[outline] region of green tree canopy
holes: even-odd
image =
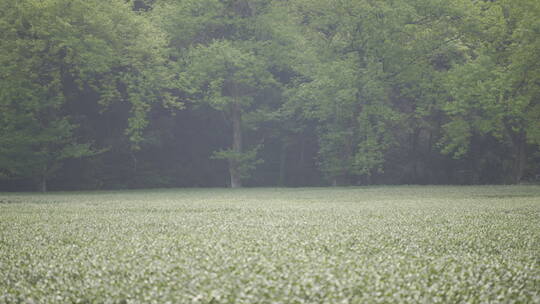
[[[123,1],[26,1],[9,1],[1,3],[0,30],[1,34],[0,55],[1,74],[0,91],[0,104],[3,110],[0,116],[1,141],[0,160],[4,175],[10,177],[39,177],[42,190],[46,189],[46,181],[59,167],[63,159],[93,155],[96,151],[90,140],[77,137],[77,123],[65,107],[70,100],[81,97],[72,91],[84,92],[93,91],[98,95],[97,101],[105,108],[114,102],[130,102],[131,114],[126,131],[135,146],[141,139],[141,130],[148,124],[145,115],[151,102],[161,100],[170,105],[178,105],[162,88],[167,84],[166,63],[162,54],[165,41],[164,36],[144,18],[131,11],[129,4]]]

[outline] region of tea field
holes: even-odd
[[[220,189],[178,189],[131,191],[75,192],[38,194],[26,193],[0,193],[0,303],[464,303],[540,303],[540,186],[422,187],[418,186],[395,187]]]

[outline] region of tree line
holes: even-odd
[[[540,4],[538,0],[386,0],[382,1],[358,0],[24,0],[0,2],[0,190],[29,190],[112,189],[153,187],[366,185],[373,184],[458,184],[513,183],[535,180],[540,172]]]

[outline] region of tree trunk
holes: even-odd
[[[519,133],[512,136],[513,146],[513,154],[512,174],[511,179],[512,177],[512,183],[516,184],[520,182],[523,177],[526,165],[527,157],[527,145],[524,131]]]
[[[293,179],[294,181],[294,186],[306,186],[305,171],[305,138],[306,138],[304,133],[301,133],[299,138],[300,144],[299,158],[297,163],[295,165],[296,170],[295,171],[295,175]]]
[[[412,175],[411,182],[415,184],[419,183],[418,182],[418,151],[417,153],[418,147],[418,143],[421,130],[420,128],[416,128],[411,135],[411,147],[410,158],[412,161]]]
[[[286,143],[282,143],[280,154],[279,177],[278,184],[280,186],[285,186],[286,169],[287,149],[287,145]]]
[[[240,104],[235,102],[232,106],[232,126],[233,136],[232,149],[234,153],[240,155],[238,154],[242,153],[242,140],[241,117],[241,111]],[[231,188],[237,188],[242,187],[239,168],[240,165],[237,159],[229,159],[229,170],[230,174]]]
[[[45,175],[42,175],[39,182],[39,191],[42,192],[47,192],[47,179]]]

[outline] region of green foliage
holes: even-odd
[[[512,147],[513,151],[509,158],[514,162],[515,180],[519,181],[523,167],[519,164],[526,155],[525,141],[537,146],[537,130],[540,125],[540,116],[538,110],[539,83],[532,84],[540,76],[537,62],[533,62],[532,58],[540,59],[538,51],[533,50],[539,43],[538,35],[534,38],[525,33],[538,32],[538,19],[540,9],[536,1],[521,1],[517,2],[497,1],[478,4],[477,21],[481,31],[472,35],[473,39],[479,40],[483,43],[469,48],[474,55],[463,64],[453,67],[446,77],[446,86],[452,100],[443,107],[451,120],[445,125],[446,134],[443,140],[443,153],[453,153],[455,157],[464,156],[471,146],[472,135],[491,136],[504,145]],[[526,67],[523,62],[528,62]]]
[[[358,145],[358,149],[355,155],[354,166],[357,173],[369,176],[373,171],[384,172],[385,152],[392,147],[396,140],[393,135],[392,130],[401,119],[399,114],[395,112],[389,107],[382,105],[365,106],[358,118],[358,122],[359,126],[362,131],[362,139]]]
[[[96,101],[105,109],[112,104],[128,100],[131,104],[131,115],[127,123],[126,133],[136,147],[142,139],[142,130],[147,124],[146,115],[153,101],[163,101],[166,106],[179,108],[174,98],[162,90],[168,83],[169,78],[163,54],[164,35],[144,18],[130,11],[130,6],[124,1],[36,1],[27,0],[14,2],[1,2],[0,30],[2,43],[0,47],[1,83],[0,104],[3,110],[0,118],[1,142],[2,142],[0,167],[11,176],[17,177],[48,176],[60,166],[62,160],[69,158],[78,158],[95,154],[90,144],[91,140],[84,142],[77,135],[77,126],[67,109],[66,104],[76,98],[82,98],[71,93],[75,84],[80,95],[91,90],[100,97]]]
[[[540,189],[536,186],[446,187],[401,187],[378,187],[307,189],[248,189],[244,190],[208,189],[58,193],[43,195],[19,194],[0,194],[0,302],[78,303],[127,302],[216,303],[458,303],[497,302],[535,303],[539,297],[540,270],[537,266],[540,254],[538,215],[540,211]]]
[[[518,182],[538,175],[538,151],[540,144],[540,4],[535,0],[470,1],[466,0],[319,1],[307,0],[160,0],[110,1],[24,0],[0,2],[0,176],[32,178],[75,173],[78,166],[95,169],[91,163],[102,164],[94,173],[99,185],[117,172],[126,179],[144,180],[143,175],[160,177],[159,185],[180,186],[187,180],[196,180],[193,185],[215,185],[224,168],[213,168],[205,162],[217,150],[222,159],[228,159],[231,177],[239,166],[251,166],[255,159],[243,158],[245,148],[265,143],[259,154],[266,164],[253,170],[250,181],[266,185],[287,180],[290,185],[336,183],[458,183],[460,172],[471,170],[475,182]],[[173,118],[171,114],[185,106],[187,110]],[[121,185],[145,184],[120,181]],[[87,158],[75,164],[74,158]]]
[[[156,8],[154,14],[163,28],[171,34],[170,44],[172,57],[178,72],[177,88],[185,92],[187,99],[195,103],[203,103],[222,113],[233,128],[231,149],[214,153],[220,159],[228,159],[232,179],[246,179],[247,171],[254,167],[255,155],[251,152],[243,152],[243,136],[245,126],[242,122],[242,115],[254,113],[260,114],[268,108],[260,101],[255,102],[256,98],[262,96],[265,91],[277,90],[278,84],[270,70],[271,65],[264,44],[260,39],[263,34],[258,19],[263,13],[267,1],[206,1],[202,3],[187,1],[182,3],[166,2]],[[182,26],[185,22],[190,25]]]
[[[443,140],[444,144],[442,151],[444,153],[453,155],[453,157],[458,158],[463,157],[467,153],[470,142],[472,136],[470,123],[463,119],[455,119],[450,122],[444,125],[446,133],[442,140]]]
[[[2,4],[16,15],[2,17],[2,39],[0,63],[2,70],[0,86],[0,106],[3,110],[0,114],[0,167],[5,177],[32,177],[41,178],[50,176],[60,166],[60,161],[67,158],[88,156],[94,153],[88,143],[78,143],[73,133],[75,126],[61,110],[65,100],[62,83],[64,65],[62,63],[63,57],[67,56],[66,51],[51,38],[60,25],[49,20],[53,4],[25,2],[14,4]],[[42,10],[37,12],[37,16],[29,16],[29,5],[39,5]]]
[[[231,103],[240,103],[244,109],[251,105],[256,94],[266,86],[275,84],[272,76],[266,69],[264,61],[254,55],[251,51],[242,49],[241,42],[237,47],[228,41],[215,41],[207,46],[197,46],[191,49],[187,56],[185,69],[180,77],[181,88],[195,96],[203,96],[203,100],[218,110],[227,110]]]
[[[320,125],[319,139],[320,149],[319,153],[321,168],[330,179],[348,175],[371,175],[374,171],[382,174],[387,152],[397,146],[396,141],[410,130],[421,128],[432,128],[428,120],[437,109],[437,100],[442,94],[433,79],[440,79],[436,72],[439,62],[432,62],[431,58],[440,57],[447,61],[453,59],[449,53],[455,51],[451,46],[435,44],[438,39],[448,34],[448,24],[439,25],[436,16],[450,13],[451,7],[441,4],[437,13],[426,10],[428,4],[397,2],[392,5],[385,3],[374,4],[367,1],[345,1],[338,4],[308,3],[298,1],[297,13],[304,16],[299,25],[305,28],[310,41],[298,40],[299,47],[305,48],[304,44],[309,43],[308,50],[317,50],[303,54],[294,66],[301,75],[299,83],[289,89],[290,102],[285,107],[295,108],[308,119],[317,119]]]
[[[72,133],[74,126],[67,119],[48,120],[47,126],[40,125],[35,119],[28,120],[22,119],[15,122],[15,129],[12,124],[7,124],[5,120],[1,120],[2,131],[5,135],[0,138],[0,167],[5,178],[35,177],[48,177],[58,169],[62,160],[70,158],[78,158],[93,155],[96,153],[88,143],[82,144],[76,142]]]
[[[239,164],[237,169],[241,180],[245,180],[249,179],[252,173],[256,168],[256,167],[264,162],[262,159],[258,159],[257,156],[258,151],[263,147],[259,145],[247,151],[241,152],[236,152],[231,149],[215,151],[210,158],[220,160],[225,160],[229,162],[233,162]]]

